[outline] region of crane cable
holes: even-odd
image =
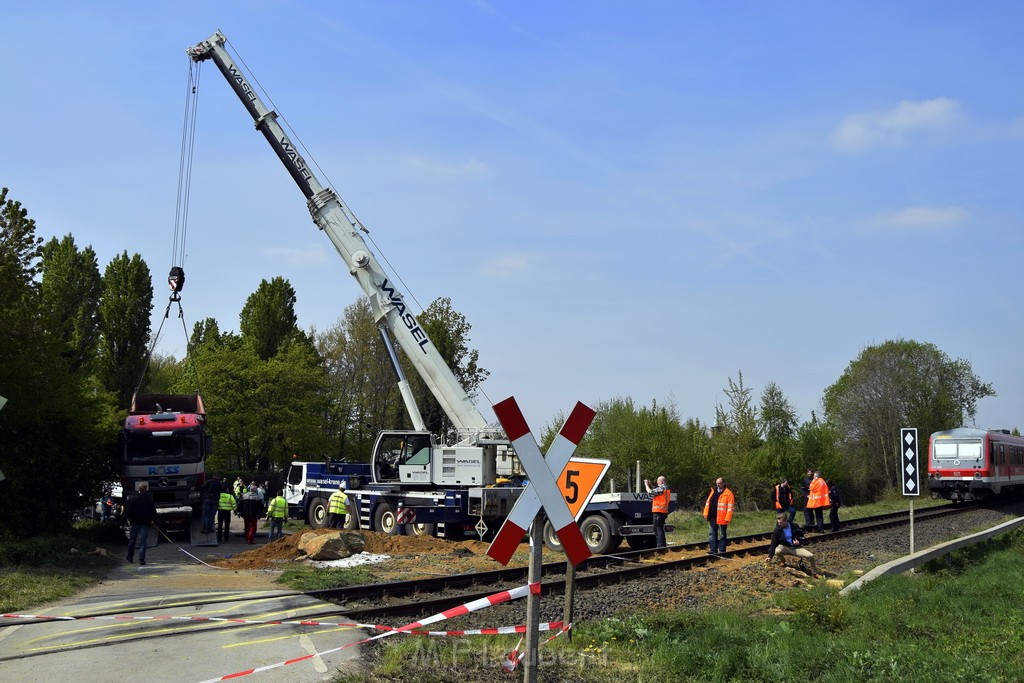
[[[141,388],[151,358],[160,337],[164,323],[169,318],[171,307],[177,303],[178,317],[181,320],[186,343],[186,355],[190,360],[195,381],[197,395],[199,391],[199,378],[191,345],[182,307],[180,293],[184,287],[185,277],[183,265],[186,256],[185,252],[188,218],[188,210],[195,136],[195,125],[198,102],[198,88],[201,63],[197,65],[190,61],[181,144],[174,230],[171,254],[171,266],[167,280],[171,292],[166,309],[157,331],[153,336],[139,380],[135,388],[135,394]]]

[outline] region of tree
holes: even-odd
[[[285,467],[292,454],[322,454],[326,447],[321,425],[324,374],[317,355],[305,344],[285,344],[273,358],[261,360],[252,345],[244,343],[238,335],[226,334],[193,347],[192,351],[208,416],[208,424],[214,440],[214,454],[208,463],[211,468],[233,469],[254,472]],[[189,385],[190,378],[186,373],[175,389],[183,393],[194,391],[194,385]]]
[[[728,407],[716,406],[716,424],[713,447],[716,476],[723,476],[736,495],[738,506],[745,506],[754,500],[753,496],[770,488],[771,476],[760,470],[754,454],[761,444],[757,409],[753,401],[753,390],[744,384],[742,372],[738,373],[738,381],[729,377],[724,392],[728,401]]]
[[[153,291],[150,271],[144,260],[137,253],[130,257],[124,252],[109,263],[103,276],[103,294],[99,310],[101,335],[99,359],[100,375],[106,388],[115,394],[119,406],[126,409],[130,404],[133,391],[141,379],[146,366],[150,336],[150,318],[153,300]]]
[[[824,402],[827,421],[835,425],[848,457],[863,458],[875,486],[896,487],[899,482],[897,463],[899,428],[914,425],[922,435],[961,426],[975,418],[979,398],[996,395],[991,385],[983,382],[974,374],[969,362],[961,359],[953,360],[932,344],[897,338],[865,349],[848,366],[840,378],[825,391]]]
[[[243,340],[252,345],[260,359],[266,361],[276,354],[283,343],[302,334],[297,325],[297,316],[294,309],[297,299],[295,290],[287,280],[279,276],[270,281],[262,280],[257,290],[249,296],[240,315],[240,328]]]
[[[367,300],[361,297],[345,309],[342,318],[330,329],[316,335],[316,344],[326,372],[323,425],[328,439],[328,454],[336,458],[363,460],[368,458],[378,431],[384,428],[410,427],[396,384],[395,375],[383,346]]]
[[[417,318],[431,341],[462,387],[471,398],[475,396],[480,386],[490,373],[479,365],[479,351],[468,348],[471,326],[464,315],[453,308],[450,298],[443,297],[434,300]],[[444,435],[454,427],[438,402],[415,370],[411,369],[411,363],[404,363],[403,368],[412,385],[422,417],[428,430],[435,434]]]
[[[74,373],[94,360],[99,333],[98,313],[102,286],[96,255],[91,246],[79,251],[72,235],[68,234],[62,239],[53,238],[43,247],[41,292],[44,310],[53,318],[53,325],[59,329],[64,346],[62,353]]]
[[[661,474],[667,477],[681,507],[692,507],[704,486],[710,450],[706,429],[693,420],[681,425],[677,408],[672,400],[660,406],[656,400],[647,407],[637,407],[631,398],[620,397],[598,403],[595,418],[577,451],[581,456],[610,459],[612,464],[607,477],[618,482],[632,482],[636,462],[640,461],[644,478],[653,479]],[[560,423],[547,427],[545,439],[553,438],[564,421],[562,416]]]
[[[759,422],[759,430],[767,443],[784,443],[793,438],[797,427],[797,416],[795,410],[778,385],[774,382],[770,382],[763,390],[760,403]]]
[[[40,514],[39,505],[9,504],[0,536],[31,536],[68,527],[72,511],[81,504],[81,495],[98,490],[103,479],[113,476],[112,451],[116,428],[112,400],[85,375],[70,373],[60,354],[66,349],[59,329],[46,327],[53,317],[45,315],[37,277],[41,271],[42,241],[35,236],[35,223],[19,202],[8,200],[8,189],[0,190],[0,330],[0,386],[9,402],[0,414],[0,467],[6,478],[0,485],[4,498],[9,501],[39,501],[45,496],[45,514]]]

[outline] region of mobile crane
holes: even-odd
[[[277,120],[277,113],[266,107],[225,47],[228,39],[219,32],[185,51],[193,62],[213,60],[305,197],[314,223],[328,236],[367,298],[394,371],[413,430],[384,430],[378,435],[367,471],[348,463],[293,463],[288,475],[287,492],[298,501],[289,507],[316,526],[322,524],[325,493],[332,488],[345,487],[358,513],[347,516],[362,528],[392,534],[403,523],[418,533],[458,538],[473,528],[481,536],[496,532],[523,490],[521,486],[499,485],[499,462],[515,470],[515,453],[502,429],[484,418],[422,328],[395,283],[391,281],[360,234],[366,230],[342,199],[330,187],[323,187]],[[583,519],[584,533],[596,553],[618,545],[623,536],[637,538],[653,535],[648,494],[600,494],[593,499],[602,508]],[[452,444],[441,443],[427,430],[397,356],[392,335],[457,430]],[[593,517],[592,529],[603,538],[588,536],[586,522]]]

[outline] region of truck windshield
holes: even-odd
[[[158,464],[192,462],[198,462],[202,461],[201,436],[197,435],[170,436],[133,435],[128,437],[125,442],[124,459],[127,464]]]
[[[935,440],[933,448],[933,458],[937,460],[964,460],[968,459],[972,460],[981,458],[982,454],[982,443],[980,439],[979,440],[963,441],[944,441]]]

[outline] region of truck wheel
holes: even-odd
[[[562,552],[563,550],[561,542],[555,530],[550,521],[546,521],[544,526],[543,535],[543,540],[546,547],[550,550],[556,552]]]
[[[389,504],[381,502],[377,507],[374,514],[374,522],[373,531],[389,535],[395,535],[397,530],[397,519],[394,511]]]
[[[310,501],[308,512],[308,522],[310,527],[317,529],[324,527],[327,521],[327,501],[317,496]]]
[[[406,525],[406,534],[412,536],[426,536],[431,537],[435,535],[436,524],[431,523],[415,523]]]
[[[580,529],[585,540],[593,554],[604,554],[610,550],[612,539],[611,526],[607,519],[601,515],[589,515],[580,524]]]
[[[359,521],[358,514],[350,512],[346,515],[346,519],[343,528],[345,530],[354,531],[359,529]]]

